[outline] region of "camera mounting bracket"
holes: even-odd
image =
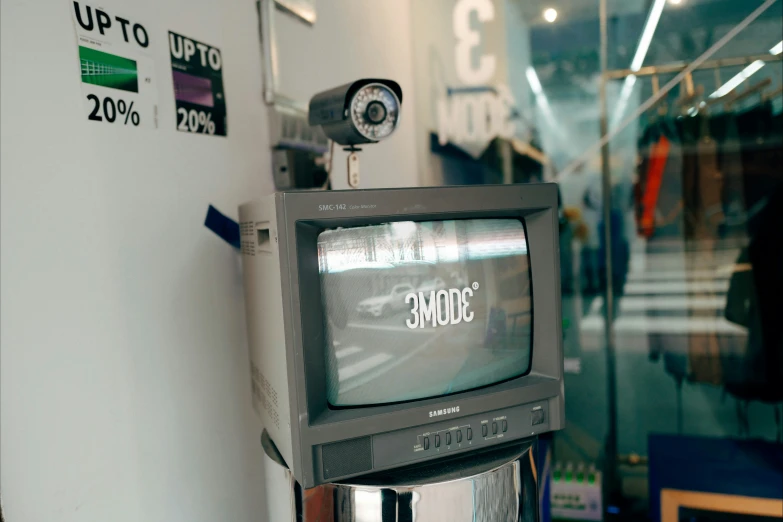
[[[347,169],[348,185],[354,189],[358,188],[360,182],[359,161],[359,157],[358,153],[363,149],[353,146],[344,148],[344,150],[349,153],[347,157]]]

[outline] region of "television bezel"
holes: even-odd
[[[287,266],[288,280],[283,289],[289,386],[295,408],[291,408],[292,437],[300,444],[294,448],[294,467],[319,473],[315,449],[323,444],[433,423],[428,413],[440,404],[460,405],[457,418],[546,399],[559,398],[560,407],[556,418],[550,418],[550,429],[559,429],[563,421],[562,402],[563,398],[562,325],[560,306],[558,215],[557,187],[553,184],[476,186],[312,192],[286,192],[278,209],[281,266]],[[530,369],[526,374],[500,383],[449,395],[390,404],[345,408],[331,408],[328,403],[326,389],[325,335],[317,250],[317,235],[325,229],[379,224],[397,221],[421,221],[484,218],[514,218],[524,220],[531,271],[533,326]]]

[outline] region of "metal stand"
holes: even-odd
[[[378,473],[368,477],[357,478],[341,483],[330,483],[304,491],[293,477],[265,430],[261,438],[264,452],[265,484],[268,522],[538,522],[538,497],[537,474],[533,458],[535,438],[489,452],[483,452],[420,466]]]

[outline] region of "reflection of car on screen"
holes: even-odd
[[[396,284],[388,294],[368,298],[359,302],[357,309],[358,313],[366,314],[378,317],[402,310],[406,308],[405,295],[413,291],[413,287],[408,284]]]

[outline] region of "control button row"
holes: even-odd
[[[449,447],[452,443],[452,432],[450,431],[445,433],[445,444]],[[423,438],[423,449],[427,451],[430,447],[430,440],[428,435]],[[434,447],[439,448],[441,444],[441,438],[439,434],[434,434]],[[456,430],[456,443],[462,443],[463,438],[463,434],[462,430]],[[468,441],[472,441],[473,435],[472,430],[469,426],[466,431],[466,437]],[[486,426],[484,426],[484,431],[486,431]]]
[[[463,440],[463,429],[458,429],[444,432],[445,446],[451,446],[454,438],[457,444],[461,444]],[[491,421],[491,428],[492,436],[497,436],[499,432],[505,434],[508,430],[508,422],[506,418],[499,421]],[[538,408],[531,410],[532,420],[532,425],[544,424],[546,418],[545,410]],[[484,438],[489,437],[490,425],[488,421],[481,424],[481,433]],[[441,444],[441,434],[434,434],[434,448],[440,448]],[[423,436],[423,450],[429,450],[430,446],[429,436]],[[473,435],[471,427],[466,427],[465,432],[466,440],[472,441]],[[452,431],[455,433],[452,438]]]
[[[502,420],[500,424],[500,430],[502,433],[506,433],[508,429],[508,424],[507,420]],[[497,421],[493,421],[491,427],[492,435],[497,435],[499,430]],[[489,434],[489,424],[482,424],[482,436],[486,438]]]

